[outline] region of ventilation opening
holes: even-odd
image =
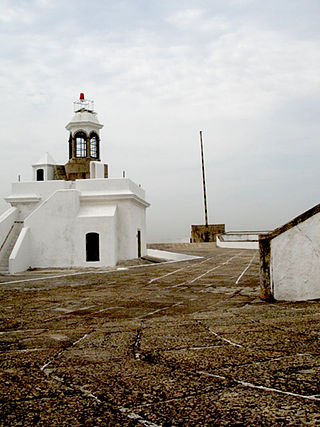
[[[99,247],[99,234],[97,233],[87,233],[86,236],[86,261],[90,262],[91,261],[98,261],[100,260]]]
[[[44,169],[37,169],[36,174],[36,180],[39,181],[44,181]]]

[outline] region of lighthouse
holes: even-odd
[[[66,126],[68,133],[66,148],[68,162],[58,165],[48,152],[32,165],[33,171],[33,180],[13,183],[11,194],[4,199],[12,206],[0,218],[0,270],[15,273],[24,271],[31,267],[36,268],[104,267],[116,265],[119,261],[137,258],[146,254],[146,210],[149,205],[145,198],[144,190],[128,178],[108,178],[108,165],[101,162],[100,140],[100,131],[104,125],[99,123],[92,101],[86,99],[82,92],[79,99],[74,102],[74,110],[72,119]]]
[[[93,101],[85,100],[84,93],[80,93],[79,100],[74,102],[74,115],[71,121],[65,126],[69,133],[68,149],[69,153],[69,160],[65,167],[66,180],[70,180],[90,178],[90,162],[100,162],[100,131],[103,127],[103,125],[99,123],[96,112],[94,112]],[[104,165],[103,170],[103,177],[108,178],[108,170],[107,165]]]

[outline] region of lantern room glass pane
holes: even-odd
[[[96,135],[93,135],[90,139],[90,157],[95,158],[99,157],[98,156],[98,143]]]
[[[86,137],[85,134],[77,134],[75,138],[76,157],[81,158],[86,157],[87,153],[86,141]]]

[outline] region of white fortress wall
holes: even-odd
[[[150,205],[144,200],[145,196],[144,190],[129,179],[111,179],[77,180],[75,183],[75,188],[81,191],[81,204],[90,202],[94,204],[100,203],[109,204],[116,204],[118,208],[117,213],[117,261],[131,259],[138,257],[137,231],[140,230],[141,236],[141,255],[146,255],[146,207]]]
[[[101,202],[97,204],[91,202],[85,203],[81,201],[80,209],[76,219],[75,220],[75,234],[74,238],[77,243],[77,252],[75,261],[75,265],[80,266],[92,267],[115,266],[118,260],[118,247],[116,234],[117,226],[118,209],[115,204]],[[86,233],[99,233],[99,251],[100,257],[99,261],[86,261]]]
[[[320,298],[320,213],[318,213],[275,237],[271,241],[270,275],[271,289],[273,295],[276,300],[299,301]]]
[[[222,235],[224,241],[232,241],[236,240],[239,241],[243,241],[247,242],[248,241],[252,241],[257,242],[258,240],[258,236],[263,232],[227,232]]]
[[[136,258],[138,257],[138,252],[137,233],[139,229],[141,233],[141,254],[143,257],[146,253],[146,224],[145,215],[146,217],[145,209],[133,200],[128,199],[126,200],[120,200],[117,202],[119,215],[118,216],[118,254],[119,260],[126,260]]]
[[[25,227],[30,227],[30,242],[32,267],[68,267],[76,265],[78,247],[77,243],[74,239],[75,231],[75,219],[78,213],[80,204],[79,192],[76,190],[58,190],[25,219]]]
[[[234,241],[230,240],[224,241],[219,238],[219,236],[216,236],[216,243],[218,247],[225,248],[244,249],[259,249],[259,243],[254,241],[243,241],[238,240]]]

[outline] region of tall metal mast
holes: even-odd
[[[205,215],[205,225],[208,226],[208,222],[207,205],[206,190],[205,171],[204,161],[203,146],[202,135],[202,131],[200,131],[200,140],[201,150],[202,168],[203,186],[204,205]]]

